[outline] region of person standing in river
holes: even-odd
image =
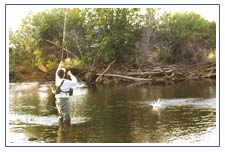
[[[56,101],[56,106],[58,113],[59,117],[59,121],[63,123],[70,124],[71,119],[70,116],[69,95],[69,90],[77,85],[77,80],[75,76],[70,72],[72,71],[66,71],[65,67],[64,66],[64,61],[62,60],[59,64],[59,65],[56,71],[55,78],[55,84],[56,86],[60,86],[60,91],[59,93],[55,95]],[[70,75],[71,81],[70,79],[66,79],[66,73],[69,77]]]

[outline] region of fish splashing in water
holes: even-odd
[[[150,104],[150,106],[151,106],[153,110],[158,110],[161,106],[160,97],[158,100]]]

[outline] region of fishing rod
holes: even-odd
[[[64,10],[64,21],[63,34],[62,47],[61,46],[62,50],[61,59],[62,61],[64,57],[64,48],[63,50],[65,41],[66,29],[66,24],[67,16],[66,7]],[[68,54],[67,52],[67,56],[68,58]]]

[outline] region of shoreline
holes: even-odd
[[[140,68],[124,67],[120,65],[108,65],[105,70],[104,68],[98,69],[71,69],[72,73],[78,78],[78,80],[82,81],[88,84],[115,85],[122,84],[131,84],[136,83],[143,84],[147,83],[154,84],[158,84],[162,83],[167,84],[172,84],[180,81],[191,80],[212,79],[216,79],[216,61],[210,61],[191,65],[183,65],[179,64],[167,65],[163,64],[154,66],[155,65],[144,65]],[[32,77],[28,75],[23,75],[19,77],[21,78],[16,79],[11,76],[10,79],[10,83],[19,82],[31,82],[35,81],[40,83],[54,81],[55,74],[53,69],[47,73],[37,72],[37,74]]]

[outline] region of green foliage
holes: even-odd
[[[44,61],[43,60],[44,58],[42,56],[42,52],[39,50],[34,50],[33,55],[34,53],[35,59],[35,63],[38,68],[43,72],[47,72],[47,70],[44,64],[43,63]]]
[[[192,12],[169,14],[171,13],[160,14],[160,9],[146,9],[146,14],[140,14],[140,9],[134,8],[86,8],[86,9],[72,8],[64,9],[58,8],[43,11],[36,14],[30,14],[24,18],[20,27],[16,32],[9,30],[9,54],[11,67],[16,67],[16,65],[30,69],[38,70],[46,73],[56,68],[61,58],[62,50],[63,28],[64,24],[66,25],[65,42],[64,47],[69,51],[64,53],[64,58],[70,58],[70,67],[78,67],[82,65],[89,66],[97,66],[101,64],[107,64],[116,59],[117,63],[123,63],[136,58],[140,58],[147,55],[145,53],[138,54],[135,58],[130,55],[135,54],[137,43],[142,42],[142,47],[148,54],[153,53],[152,50],[156,50],[160,60],[169,63],[183,63],[196,62],[202,60],[208,50],[216,49],[216,23],[207,21],[199,15]],[[64,23],[65,15],[67,20]]]
[[[70,58],[66,58],[65,61],[65,65],[67,68],[71,68],[76,67],[76,68],[80,66],[81,66],[81,60],[77,59]]]
[[[216,26],[215,22],[210,22],[206,20],[199,15],[192,12],[178,13],[173,14],[165,13],[162,18],[162,22],[159,29],[160,38],[165,42],[160,48],[160,55],[161,59],[167,62],[172,63],[182,62],[185,63],[190,63],[198,62],[204,59],[206,52],[211,48],[215,48]]]
[[[87,59],[90,60],[90,54],[92,57],[91,61],[95,58],[97,63],[100,61],[107,63],[111,62],[113,59],[117,59],[117,61],[123,59],[123,54],[128,53],[126,52],[134,48],[134,44],[136,40],[137,36],[136,30],[139,28],[140,24],[139,13],[139,9],[113,8],[108,8],[102,9],[91,9],[87,11],[85,15],[87,19],[87,23],[86,25],[87,29],[87,33],[84,39],[92,45],[86,47],[90,49],[87,54],[88,55]]]
[[[203,40],[201,39],[207,37],[210,33],[207,32],[211,29],[209,28],[211,24],[211,23],[200,16],[200,15],[193,12],[187,12],[185,13],[166,14],[165,13],[162,19],[163,23],[162,21],[161,29],[166,32],[171,33],[172,33],[178,37],[181,38],[186,38],[198,41],[199,41]]]
[[[40,38],[39,45],[46,45],[46,40],[57,41],[58,43],[61,42],[63,33],[62,32],[64,21],[64,14],[63,9],[53,9],[51,10],[47,10],[36,14],[32,16],[32,18],[31,22],[26,24],[26,26],[30,24],[30,25],[39,37]]]

